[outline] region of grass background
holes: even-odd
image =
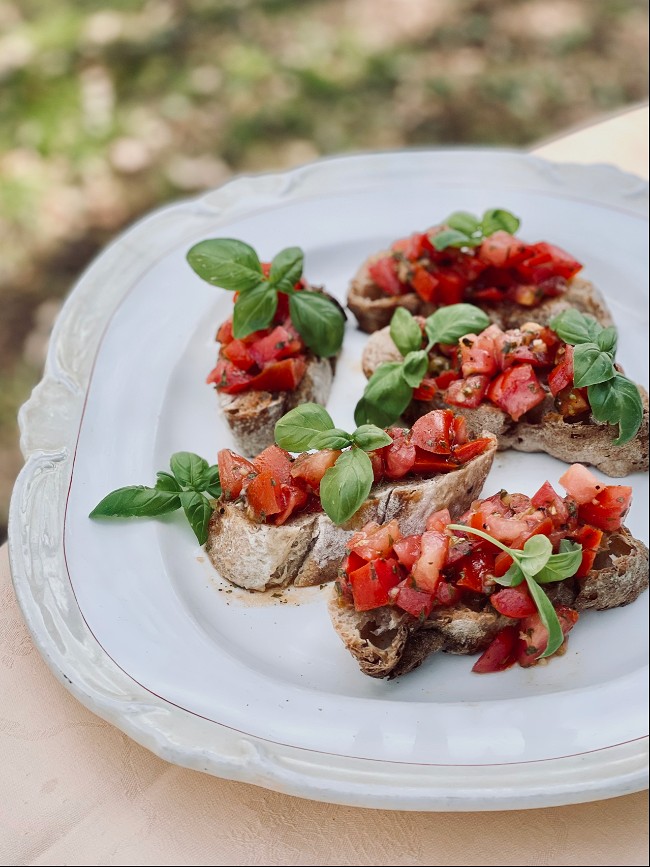
[[[327,154],[349,150],[464,144],[523,146],[647,96],[647,3],[637,0],[283,0],[0,0],[0,541],[4,535],[10,487],[21,464],[15,419],[18,408],[40,376],[49,332],[62,298],[85,265],[120,229],[153,206],[221,184],[235,172],[285,168]]]

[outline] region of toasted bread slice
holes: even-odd
[[[547,400],[519,422],[515,422],[499,408],[487,402],[474,409],[453,406],[454,412],[465,417],[470,435],[478,435],[479,431],[488,430],[498,438],[499,450],[512,449],[525,452],[543,452],[568,463],[580,462],[593,465],[607,475],[621,478],[632,472],[648,470],[649,438],[648,395],[645,389],[639,386],[644,410],[642,424],[635,438],[619,447],[613,443],[619,432],[617,426],[601,423],[592,418],[589,422],[568,423],[556,411],[550,394]],[[385,328],[370,336],[363,353],[361,367],[368,378],[382,362],[400,360],[402,357],[390,336],[389,328]],[[403,417],[410,424],[429,411],[446,406],[437,394],[432,401],[412,401]]]
[[[371,520],[382,524],[398,517],[403,534],[423,532],[428,515],[435,511],[448,507],[453,517],[459,516],[479,494],[491,467],[496,451],[496,438],[486,434],[491,440],[485,452],[454,471],[429,478],[408,478],[396,481],[386,481],[372,487],[369,497],[349,522],[339,528],[323,513],[304,513],[291,518],[281,526],[257,523],[250,518],[242,501],[220,501],[211,519],[206,550],[212,563],[222,576],[238,586],[257,591],[294,584],[298,586],[314,585],[333,580],[336,576],[348,539]]]
[[[498,613],[491,605],[488,598],[479,606],[473,607],[460,603],[452,607],[434,609],[428,619],[423,622],[392,605],[359,613],[332,588],[328,604],[332,624],[344,644],[357,661],[362,672],[377,678],[395,678],[416,668],[430,654],[440,650],[456,654],[473,654],[485,649],[503,627],[516,622]],[[583,579],[570,579],[544,587],[557,604],[570,605],[579,610],[590,608],[602,610],[632,603],[648,586],[648,550],[644,543],[634,538],[627,528],[605,535],[593,569]]]
[[[614,323],[602,294],[591,282],[579,277],[575,277],[569,282],[567,290],[563,295],[553,298],[547,298],[534,308],[527,307],[509,302],[486,303],[478,304],[492,320],[504,329],[517,327],[533,318],[541,324],[546,324],[563,310],[572,307],[592,315],[605,327]],[[389,255],[390,251],[383,251],[370,257],[361,267],[351,282],[348,295],[348,306],[355,315],[360,329],[368,333],[372,333],[388,325],[396,308],[402,305],[413,314],[427,316],[437,309],[437,305],[426,302],[413,292],[397,296],[388,296],[371,280],[368,267],[379,259]]]

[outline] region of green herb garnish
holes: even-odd
[[[622,445],[635,437],[643,421],[643,406],[639,390],[635,384],[617,371],[614,363],[617,344],[616,330],[612,327],[603,328],[594,318],[575,309],[569,309],[562,312],[550,322],[550,326],[565,343],[573,345],[574,387],[587,387],[588,398],[593,416],[600,422],[619,425],[619,437],[613,442],[617,445]]]
[[[192,452],[177,452],[171,456],[170,465],[172,473],[158,472],[155,487],[129,486],[117,489],[107,495],[90,513],[90,518],[105,517],[156,517],[182,508],[200,544],[204,545],[208,537],[208,524],[214,508],[206,495],[216,500],[221,494],[218,465],[211,466],[202,458]]]
[[[507,553],[513,560],[513,564],[502,577],[495,577],[494,581],[503,586],[514,587],[525,581],[542,621],[548,632],[548,645],[541,658],[551,656],[562,645],[564,638],[561,626],[554,607],[540,585],[561,581],[575,575],[582,561],[582,545],[566,540],[561,540],[559,553],[553,555],[551,542],[546,536],[538,535],[532,536],[526,541],[522,550],[516,550],[508,547],[484,531],[460,524],[449,524],[448,529],[479,536]]]
[[[343,524],[353,516],[367,498],[374,480],[372,464],[366,452],[389,445],[393,441],[388,434],[373,424],[362,424],[351,434],[335,427],[331,418],[323,407],[314,403],[306,403],[290,411],[277,422],[275,429],[275,440],[278,445],[288,451],[295,452],[326,448],[345,449],[331,468],[326,471],[320,485],[320,496],[323,509],[333,522],[338,525]]]
[[[355,423],[360,424],[368,422],[385,427],[396,421],[412,400],[414,389],[418,387],[426,375],[428,368],[428,354],[435,344],[454,344],[465,334],[483,331],[490,323],[489,317],[475,305],[462,303],[439,308],[425,320],[425,331],[428,342],[424,349],[421,329],[414,317],[404,308],[398,307],[393,315],[390,326],[391,338],[404,358],[402,362],[385,362],[379,365],[369,380],[362,397],[355,408]]]
[[[517,231],[520,225],[520,220],[513,214],[505,209],[488,209],[480,219],[468,212],[462,211],[454,212],[444,221],[444,225],[448,227],[431,237],[432,243],[436,250],[441,251],[449,247],[456,248],[474,248],[481,245],[486,238],[498,231],[505,231],[512,235]]]
[[[326,296],[310,290],[296,290],[295,285],[302,277],[304,254],[299,247],[285,248],[272,261],[268,277],[264,273],[256,251],[244,242],[233,239],[211,239],[200,242],[191,248],[187,255],[187,261],[197,275],[210,284],[239,293],[233,312],[233,336],[241,339],[256,331],[270,326],[277,308],[278,292],[288,295],[290,316],[293,324],[308,348],[321,357],[333,357],[341,348],[346,320],[340,309]]]

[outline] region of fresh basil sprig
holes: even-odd
[[[431,241],[436,250],[441,251],[449,247],[456,248],[474,248],[481,245],[486,238],[500,230],[513,234],[517,231],[520,225],[520,220],[512,213],[503,209],[496,208],[486,210],[480,219],[468,212],[460,211],[452,213],[447,219],[443,221],[447,228],[432,236]]]
[[[343,313],[330,299],[320,293],[308,290],[295,290],[295,284],[301,279],[304,260],[303,251],[297,247],[283,249],[273,258],[268,277],[264,273],[258,255],[252,247],[239,240],[221,238],[202,241],[192,247],[187,254],[187,261],[197,275],[210,284],[239,293],[233,312],[233,336],[241,339],[256,331],[271,326],[277,307],[279,291],[288,295],[291,320],[307,347],[320,357],[329,357],[339,352],[343,340],[345,321]]]
[[[163,471],[158,472],[155,487],[135,486],[122,487],[109,493],[92,511],[88,517],[156,517],[182,508],[200,544],[204,545],[208,537],[208,526],[213,508],[206,494],[216,500],[221,494],[218,465],[211,466],[202,458],[192,452],[176,452],[170,459],[171,474]]]
[[[574,387],[587,387],[589,402],[593,416],[600,422],[619,425],[619,437],[613,442],[617,445],[622,445],[635,437],[643,421],[643,405],[637,385],[617,371],[615,364],[617,341],[616,329],[611,326],[604,328],[592,317],[572,308],[562,312],[550,322],[550,326],[565,343],[573,345]]]
[[[548,645],[541,658],[551,656],[562,645],[564,638],[561,626],[554,607],[540,585],[561,581],[575,575],[582,561],[582,545],[566,540],[561,540],[559,553],[553,555],[551,542],[546,536],[536,535],[529,538],[521,550],[511,549],[484,531],[460,524],[449,524],[448,529],[479,536],[509,554],[514,563],[502,577],[495,577],[494,581],[503,586],[514,587],[525,581],[542,621],[548,632]]]
[[[373,424],[362,424],[351,434],[335,426],[327,411],[320,404],[306,403],[290,411],[279,420],[275,427],[275,440],[280,447],[292,452],[308,451],[314,449],[345,449],[332,467],[326,471],[320,485],[320,496],[323,509],[336,525],[344,524],[352,517],[367,498],[374,480],[372,464],[366,452],[390,445],[392,440],[388,434]]]
[[[481,310],[473,305],[462,303],[439,308],[425,320],[425,333],[428,341],[424,348],[421,328],[416,320],[406,308],[398,307],[393,315],[390,326],[391,337],[404,359],[400,362],[385,362],[378,366],[366,386],[363,396],[355,408],[355,423],[362,424],[368,422],[385,427],[396,421],[412,400],[414,389],[418,387],[427,374],[429,353],[435,344],[453,344],[466,334],[484,330],[490,323],[489,317]]]

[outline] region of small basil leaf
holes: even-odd
[[[476,246],[477,242],[465,233],[454,229],[444,229],[430,238],[435,250],[441,251],[449,247],[458,248],[472,246]]]
[[[606,382],[612,379],[616,374],[611,356],[607,353],[600,350],[595,343],[583,343],[575,346],[573,355],[574,371],[574,386],[579,388]]]
[[[205,492],[209,494],[211,497],[216,499],[220,497],[222,492],[218,465],[214,465],[209,467],[207,472]]]
[[[235,338],[241,339],[256,331],[266,328],[271,324],[277,308],[278,299],[276,290],[267,281],[240,294],[234,306],[233,319],[233,334]]]
[[[617,347],[617,331],[615,327],[609,326],[601,331],[596,337],[595,341],[598,347],[604,352],[614,355]]]
[[[343,339],[345,327],[345,320],[343,315],[333,302],[321,294],[306,290],[302,290],[291,293],[289,299],[290,315],[294,326],[300,334],[307,346],[317,355],[324,358],[331,357],[339,352]]]
[[[254,249],[243,242],[233,239],[209,239],[194,245],[187,254],[188,263],[199,277],[211,284],[232,291],[244,291],[252,289],[264,280],[261,264]]]
[[[157,473],[156,489],[169,492],[177,492],[181,490],[181,486],[173,475],[162,471]]]
[[[190,452],[178,452],[173,454],[170,460],[170,464],[173,474],[180,485],[184,487],[189,487],[202,492],[207,481],[208,463],[202,457]]]
[[[444,222],[449,228],[457,230],[467,236],[471,235],[480,229],[480,222],[478,218],[469,212],[463,211],[458,211],[451,214]]]
[[[281,250],[274,258],[271,264],[269,279],[270,283],[281,291],[291,290],[300,279],[303,271],[304,257],[302,249],[297,247],[292,247]]]
[[[175,511],[180,507],[179,493],[142,486],[127,486],[115,490],[102,499],[90,514],[91,518],[103,516],[108,517],[152,517]]]
[[[464,303],[460,303],[439,308],[436,312],[432,314],[426,319],[425,328],[430,343],[454,344],[467,333],[479,333],[489,326],[490,320],[486,314],[476,306]]]
[[[549,657],[558,650],[564,640],[562,629],[556,612],[552,604],[540,586],[534,580],[526,576],[526,582],[531,596],[537,607],[542,622],[546,628],[548,633],[548,641],[547,648],[541,656],[541,658]]]
[[[397,348],[404,357],[410,352],[418,350],[422,347],[422,331],[417,321],[408,310],[403,307],[398,307],[393,314],[390,325],[390,335]]]
[[[333,428],[329,430],[314,434],[309,448],[314,449],[343,449],[350,445],[352,441],[351,436],[343,430],[338,428]]]
[[[494,582],[502,586],[511,587],[517,586],[523,582],[525,577],[523,572],[516,561],[513,563],[504,575],[500,577],[494,576]]]
[[[211,505],[205,496],[194,491],[185,491],[180,494],[181,504],[192,529],[200,545],[204,545],[207,541],[208,535],[208,526],[213,510]]]
[[[355,431],[352,436],[355,443],[366,452],[381,448],[391,444],[393,440],[385,431],[373,424],[361,424]]]
[[[354,447],[340,455],[334,466],[327,470],[320,483],[320,496],[324,511],[336,525],[345,524],[357,511],[367,498],[373,483],[374,477],[371,461],[366,452],[358,448]]]
[[[324,407],[314,403],[305,403],[287,412],[275,425],[275,440],[278,445],[288,451],[295,452],[305,451],[313,448],[311,444],[316,434],[334,429],[334,423]]]
[[[364,394],[355,411],[355,421],[358,425],[366,423],[371,423],[383,428],[395,422],[406,408],[412,399],[413,390],[402,377],[402,362],[384,362],[374,372],[365,388]]]
[[[402,367],[402,376],[406,383],[412,388],[418,387],[428,371],[428,355],[425,349],[413,352],[409,352],[404,360]]]
[[[564,342],[575,346],[585,343],[594,343],[603,329],[594,318],[580,312],[573,307],[563,311],[550,321],[550,326]]]
[[[552,554],[552,544],[546,535],[536,535],[531,537],[525,542],[523,550],[516,552],[515,558],[517,561],[526,578],[534,578],[547,564]]]
[[[560,543],[560,552],[556,554],[552,554],[547,563],[535,576],[535,581],[539,584],[544,584],[561,581],[574,575],[580,566],[582,561],[582,546],[568,540],[562,540]]]
[[[644,412],[643,404],[638,387],[623,375],[617,373],[614,378],[606,382],[597,383],[588,387],[588,396],[593,416],[600,422],[619,425],[619,437],[614,441],[616,445],[621,445],[633,439],[636,435],[642,423]]]
[[[484,236],[488,236],[500,230],[505,231],[512,235],[516,233],[520,226],[520,220],[513,214],[505,209],[488,209],[484,213],[481,222],[481,228]]]

